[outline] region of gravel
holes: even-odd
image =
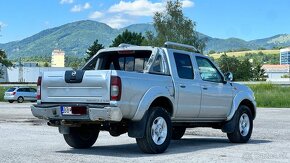
[[[0,103],[0,162],[97,162],[186,162],[290,162],[290,109],[272,108],[259,108],[256,120],[254,122],[254,128],[251,140],[245,144],[230,144],[225,134],[218,130],[207,128],[201,128],[187,129],[186,133],[182,140],[172,141],[169,147],[165,153],[154,155],[141,153],[137,145],[135,139],[129,137],[125,134],[118,137],[112,137],[106,132],[101,132],[96,144],[91,148],[82,150],[70,148],[65,142],[61,134],[59,134],[57,128],[47,126],[45,121],[34,118],[31,114],[29,107],[31,103],[16,104]]]

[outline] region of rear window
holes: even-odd
[[[17,88],[10,88],[5,92],[12,92]]]
[[[152,51],[146,50],[140,50],[136,51],[117,51],[105,52],[100,54],[93,60],[84,67],[83,70],[95,70],[93,69],[102,70],[115,70],[130,71],[141,72],[144,70],[146,63],[147,65],[148,60],[151,55]]]

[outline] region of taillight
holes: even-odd
[[[38,101],[39,100],[41,99],[41,86],[42,78],[43,77],[39,76],[37,82],[37,97],[36,95]]]
[[[121,93],[122,89],[121,78],[117,76],[111,76],[111,100],[114,101],[119,101],[121,98]]]
[[[16,93],[17,92],[12,92],[12,95],[15,95]]]

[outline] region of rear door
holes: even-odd
[[[76,71],[69,71],[63,72],[65,71],[44,72],[42,81],[41,92],[41,96],[42,102],[53,102],[58,103],[56,102],[66,103],[64,102],[73,103],[110,103],[110,82],[111,70],[87,70],[85,71],[81,70]]]
[[[199,70],[199,74],[201,78],[202,98],[201,103],[201,108],[199,116],[199,118],[225,118],[227,115],[232,105],[232,97],[233,99],[232,87],[229,82],[225,83],[223,77],[216,67],[215,66],[208,58],[196,56],[196,60],[198,67]]]
[[[177,73],[177,75],[174,75],[174,78],[175,86],[178,98],[176,118],[182,118],[182,119],[186,118],[191,119],[198,116],[200,108],[201,95],[201,91],[199,83],[195,79],[194,75],[195,76],[193,68],[192,59],[190,55],[188,54],[179,53],[173,52]]]

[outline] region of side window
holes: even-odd
[[[24,92],[24,88],[20,88],[16,91],[19,92]]]
[[[174,56],[177,70],[179,78],[188,79],[194,79],[193,68],[191,61],[190,56],[186,54],[176,53],[174,53]]]
[[[168,68],[168,64],[167,62],[165,53],[161,49],[157,48],[155,48],[152,55],[151,55],[149,59],[146,63],[145,67],[145,71],[149,71],[151,73],[163,75],[170,75],[169,69]]]
[[[161,55],[157,55],[156,59],[155,60],[152,65],[152,71],[159,73],[163,72],[162,71],[162,59]]]
[[[36,92],[36,89],[32,88],[28,88],[30,89],[30,92]]]
[[[206,81],[215,82],[222,82],[222,76],[217,69],[213,64],[213,63],[206,58],[200,57],[196,57],[197,64],[199,69],[200,77],[201,75],[202,80]]]

